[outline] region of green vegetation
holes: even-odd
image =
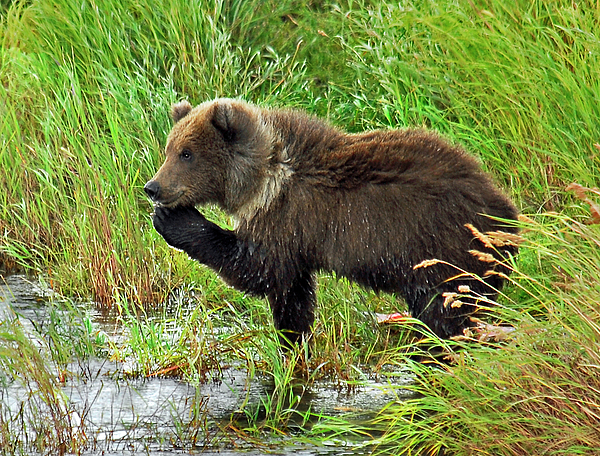
[[[76,452],[84,437],[66,420],[68,405],[58,393],[53,371],[66,372],[70,357],[105,356],[126,362],[128,375],[178,375],[194,384],[232,365],[270,378],[273,392],[258,410],[245,407],[243,420],[227,429],[249,440],[259,432],[285,433],[290,422],[306,424],[312,412],[295,410],[303,388],[323,378],[349,389],[364,377],[402,368],[413,371],[418,397],[389,404],[373,422],[355,425],[338,417],[322,417],[302,438],[350,434],[372,435],[384,454],[596,454],[600,444],[600,214],[598,210],[600,171],[600,5],[596,1],[541,1],[455,0],[357,2],[202,0],[190,1],[31,0],[2,3],[0,33],[0,260],[5,268],[24,268],[45,278],[60,295],[94,300],[106,309],[112,306],[128,337],[118,345],[94,331],[92,320],[54,317],[55,325],[39,331],[45,347],[41,355],[17,323],[7,320],[0,327],[0,379],[22,379],[34,398],[21,420],[39,436],[49,435],[32,446]],[[169,106],[182,98],[198,103],[219,96],[240,97],[262,105],[303,108],[351,131],[416,125],[434,128],[473,151],[530,218],[523,223],[525,239],[510,282],[493,318],[514,325],[518,331],[504,343],[439,342],[427,337],[419,341],[399,326],[378,326],[369,313],[404,310],[393,296],[378,296],[326,275],[319,279],[320,307],[310,359],[303,346],[295,356],[281,357],[265,303],[227,288],[215,275],[169,248],[150,227],[151,206],[141,189],[163,160],[161,151],[170,127]],[[16,449],[22,440],[13,418],[0,412],[0,447]],[[207,208],[207,215],[225,226],[232,222],[216,209]],[[434,345],[448,352],[450,361],[428,355]],[[169,299],[175,312],[156,312]],[[573,181],[585,187],[566,191]],[[38,419],[47,408],[51,421]]]
[[[60,390],[55,371],[55,367],[45,354],[49,352],[48,346],[41,340],[33,340],[17,320],[9,316],[0,323],[0,382],[3,388],[15,381],[22,389],[5,390],[0,408],[0,455],[18,454],[27,446],[43,454],[50,449],[57,454],[63,454],[77,449],[85,439],[84,433],[73,421],[73,413],[64,394]],[[25,397],[13,397],[18,390]]]

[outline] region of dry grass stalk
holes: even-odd
[[[442,261],[437,259],[429,259],[421,262],[414,266],[413,265],[413,270],[417,270],[416,269],[429,267],[439,263],[442,263]]]
[[[446,292],[441,295],[444,297],[444,301],[443,305],[445,309],[449,306],[455,307],[453,305],[453,303],[457,300],[455,299],[459,296],[458,293],[450,292]]]
[[[491,231],[484,233],[480,232],[476,227],[471,224],[465,224],[464,226],[468,228],[473,234],[476,239],[483,243],[486,248],[493,249],[497,247],[513,246],[517,246],[524,242],[524,239],[520,236],[516,234],[499,231]]]
[[[498,263],[498,261],[493,255],[476,250],[469,250],[469,253],[474,256],[480,261],[490,263]]]
[[[596,188],[588,188],[574,182],[565,188],[568,191],[573,191],[576,197],[590,206],[591,219],[587,222],[590,224],[600,224],[600,205],[588,198],[586,194],[588,192],[592,193],[596,195],[600,196],[600,189]]]

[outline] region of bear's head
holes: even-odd
[[[273,134],[262,118],[260,109],[238,100],[226,99],[216,99],[193,108],[186,100],[172,106],[171,114],[175,123],[168,137],[165,162],[151,180],[147,182],[144,188],[147,194],[155,204],[171,207],[200,205],[214,202],[233,215],[253,197],[264,178],[265,168],[273,146]]]

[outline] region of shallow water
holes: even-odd
[[[363,441],[355,438],[339,438],[318,445],[262,441],[249,444],[235,437],[214,439],[217,430],[228,424],[240,407],[255,408],[260,407],[261,399],[273,393],[269,382],[258,378],[249,379],[245,372],[231,368],[225,369],[220,380],[195,386],[172,378],[123,379],[120,363],[96,359],[70,365],[68,370],[73,374],[64,383],[62,390],[67,399],[72,425],[83,432],[88,440],[90,449],[84,455],[149,454],[196,454],[244,455],[275,454],[324,455],[328,454],[347,455],[369,454],[368,448],[355,448]],[[296,407],[299,411],[311,410],[315,415],[334,416],[352,413],[352,420],[359,422],[370,417],[392,400],[411,395],[401,386],[412,381],[408,376],[396,375],[392,384],[386,381],[367,381],[352,392],[340,391],[333,385],[323,382],[314,384],[303,394],[301,403]],[[49,320],[47,302],[51,291],[19,274],[0,278],[0,320],[7,318],[18,318],[27,332],[34,339],[35,329]],[[31,392],[24,386],[12,381],[0,388],[0,406],[7,412],[16,413]],[[112,338],[123,337],[114,321],[101,315],[90,306],[88,310],[95,324]],[[200,418],[201,426],[194,427],[192,417]]]

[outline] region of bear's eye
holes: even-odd
[[[186,161],[187,161],[191,160],[192,156],[192,154],[190,150],[188,149],[183,149],[180,154],[180,156],[181,160]]]

